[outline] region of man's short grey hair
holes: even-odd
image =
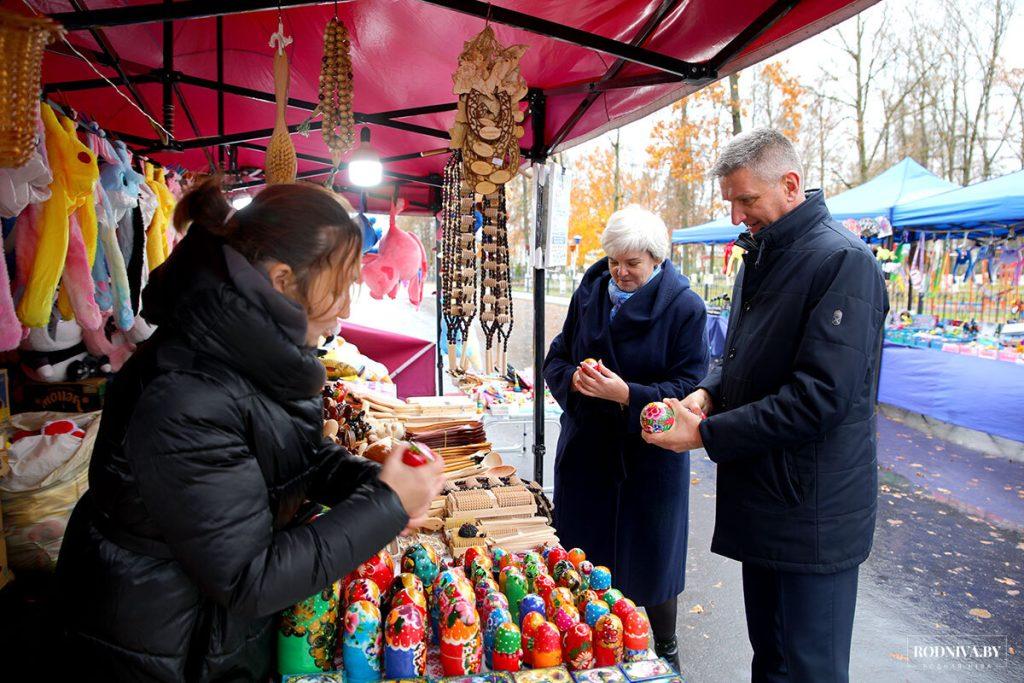
[[[773,181],[781,179],[787,172],[795,171],[803,178],[802,164],[791,141],[779,131],[771,128],[757,128],[738,135],[727,144],[713,167],[711,172],[714,177],[719,178],[726,176],[741,168],[746,168],[764,180]]]
[[[632,252],[648,252],[659,263],[668,258],[670,251],[670,241],[667,226],[658,215],[636,204],[631,204],[611,215],[601,236],[602,247],[609,256],[616,259],[620,256]]]

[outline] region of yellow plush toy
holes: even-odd
[[[174,196],[166,185],[164,169],[155,167],[149,163],[145,163],[146,182],[156,195],[159,203],[155,214],[147,230],[147,238],[146,242],[147,258],[150,271],[162,264],[169,256],[169,249],[167,235],[175,204]]]

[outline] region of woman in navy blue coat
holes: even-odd
[[[564,547],[582,547],[593,564],[609,566],[614,586],[648,610],[659,655],[676,657],[675,629],[677,596],[683,591],[688,527],[689,452],[676,453],[646,444],[640,436],[640,412],[648,402],[688,395],[708,371],[705,305],[668,258],[670,243],[667,229],[659,217],[635,205],[612,214],[601,240],[608,257],[591,266],[573,297],[563,330],[553,341],[544,365],[544,378],[564,411],[555,467],[554,515],[556,528]],[[596,367],[582,363],[588,358],[601,361]]]

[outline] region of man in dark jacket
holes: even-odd
[[[875,518],[877,487],[875,416],[875,390],[888,300],[882,277],[869,248],[831,217],[819,190],[804,192],[800,162],[791,143],[780,132],[760,128],[736,137],[726,148],[713,171],[732,210],[733,223],[749,227],[736,243],[748,250],[735,285],[724,360],[684,401],[667,399],[679,419],[672,431],[644,438],[675,451],[703,447],[718,466],[716,522],[711,551],[742,562],[748,633],[753,648],[752,681],[847,681],[859,566],[870,553]]]

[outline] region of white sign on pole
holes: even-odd
[[[546,263],[547,267],[562,267],[566,265],[568,252],[568,239],[571,196],[573,180],[571,170],[558,165],[552,165],[548,167],[547,180],[545,187],[547,211],[547,234]]]

